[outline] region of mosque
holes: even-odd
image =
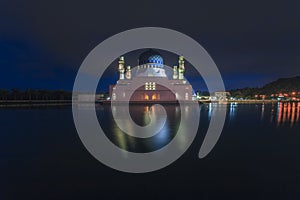
[[[119,79],[115,85],[110,85],[110,89],[109,93],[111,101],[120,102],[125,101],[145,103],[150,102],[164,102],[166,103],[177,102],[177,100],[188,101],[192,101],[193,92],[192,87],[185,79],[184,76],[185,68],[183,56],[179,56],[178,62],[178,66],[176,65],[171,68],[164,65],[164,60],[160,53],[151,49],[140,54],[138,61],[138,66],[133,68],[129,66],[125,66],[125,60],[123,56],[119,57],[118,66]],[[139,87],[134,86],[139,83]]]

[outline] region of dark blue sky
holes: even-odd
[[[71,90],[76,72],[86,55],[98,44],[110,36],[128,29],[147,26],[156,26],[170,28],[184,33],[195,39],[207,50],[218,66],[228,89],[248,86],[252,87],[259,86],[281,77],[287,77],[300,75],[300,4],[298,0],[278,1],[175,1],[101,1],[36,1],[28,0],[24,1],[2,0],[0,4],[0,65],[1,69],[0,82],[0,88],[10,89],[15,88],[23,89],[30,88],[59,89]],[[188,75],[187,77],[196,89],[201,89],[201,82],[198,78]],[[116,75],[111,73],[103,78],[105,85],[115,82]],[[166,63],[172,65],[172,60],[165,57]]]

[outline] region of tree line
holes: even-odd
[[[29,89],[25,90],[11,89],[13,90],[0,89],[0,100],[4,101],[7,100],[71,100],[72,98],[72,92],[61,90],[41,90]]]

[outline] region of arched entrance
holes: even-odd
[[[156,93],[152,94],[151,100],[160,100],[160,94],[159,93]]]
[[[144,94],[144,100],[149,100],[149,95],[148,94]]]

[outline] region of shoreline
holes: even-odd
[[[0,103],[0,108],[13,107],[37,107],[56,106],[71,106],[72,104],[72,100],[1,100]],[[285,103],[286,102],[300,102],[300,101],[288,101],[268,100],[230,100],[226,101],[198,101],[199,104],[220,103],[218,104],[229,104],[233,103],[240,104],[256,104],[273,103],[277,103],[281,102]],[[137,102],[131,104],[143,104],[156,103],[169,104],[173,104],[176,102]],[[111,103],[107,101],[102,102],[100,101],[96,101],[95,104],[101,104],[106,105]],[[77,102],[80,104],[88,104],[92,102],[90,102]]]

